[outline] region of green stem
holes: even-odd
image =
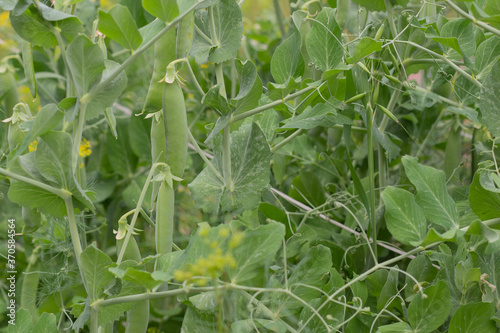
[[[456,5],[451,1],[449,0],[445,0],[446,4],[447,4],[451,7],[459,14],[473,23],[482,28],[500,37],[500,30],[497,29],[483,22],[478,20],[473,16],[465,12]]]
[[[99,326],[98,323],[98,310],[93,308],[91,308],[90,328],[90,332],[93,333],[98,333]]]
[[[205,154],[205,153],[199,146],[196,140],[189,129],[188,128],[188,133],[189,139],[193,145],[193,146],[199,155],[207,165],[222,182],[224,183],[224,178],[210,161]]]
[[[213,10],[214,5],[208,7],[209,25],[211,36],[211,38],[213,42],[213,46],[218,47],[220,46],[220,42],[218,39],[217,32],[216,34],[215,20]]]
[[[126,234],[122,247],[119,253],[117,261],[118,266],[122,260],[136,222],[140,211],[142,207],[142,204],[146,195],[149,184],[150,184],[156,168],[161,165],[166,166],[166,163],[154,163],[152,166],[147,178],[144,186],[142,190],[135,210],[129,227]]]
[[[273,3],[276,17],[281,35],[281,38],[284,39],[286,32],[285,27],[283,22],[283,18],[279,2],[279,0],[273,0]]]
[[[208,37],[195,23],[194,28],[195,30],[197,34],[198,34],[206,41],[210,44],[212,45],[213,43],[210,37]]]
[[[61,51],[61,56],[63,60],[67,73],[69,80],[66,81],[66,97],[72,96],[71,95],[71,83],[74,83],[72,73],[71,71],[68,63],[66,51],[62,37],[58,29],[57,29],[51,25],[49,25],[51,31],[54,35],[55,36]]]
[[[80,101],[80,109],[78,113],[78,122],[75,131],[73,139],[73,145],[72,152],[73,152],[72,159],[72,163],[73,173],[75,176],[78,169],[78,164],[79,152],[80,144],[83,132],[83,129],[85,122],[87,103]]]
[[[428,59],[408,58],[404,60],[403,59],[402,65],[406,67],[417,64],[434,64],[445,63],[445,61],[441,59]],[[459,66],[465,65],[461,61],[453,60],[452,60],[450,59],[453,63]]]
[[[377,231],[375,215],[375,193],[374,158],[373,131],[373,111],[370,104],[367,107],[366,119],[367,123],[368,154],[369,182],[369,189],[370,193],[369,202],[370,211],[369,215],[371,228],[371,232],[373,241],[372,245],[373,249],[374,257],[377,258]],[[377,262],[375,260],[375,265]]]
[[[0,174],[15,179],[42,189],[58,196],[64,199],[66,196],[71,195],[71,193],[63,189],[59,189],[30,178],[20,175],[17,174],[5,169],[1,168],[0,169]]]
[[[471,75],[466,72],[452,61],[449,59],[425,47],[413,42],[409,41],[398,40],[394,40],[394,42],[408,44],[416,48],[418,48],[427,52],[431,55],[442,60],[455,69],[456,71],[467,79],[475,85],[480,88],[482,88],[482,84],[476,79]],[[388,45],[390,44],[385,44]]]
[[[282,141],[271,148],[271,152],[273,153],[281,148],[287,144],[291,141],[296,137],[302,133],[304,131],[301,129],[299,129],[287,137]]]
[[[237,115],[233,116],[229,123],[232,124],[236,122],[259,113],[268,109],[272,108],[302,95],[308,92],[317,88],[310,86],[298,91],[283,98],[282,100],[278,100],[256,108],[242,113]]]
[[[178,22],[180,21],[191,12],[195,10],[198,6],[207,0],[200,0],[202,1],[197,1],[190,8],[170,22],[166,27],[161,30],[150,40],[145,44],[135,51],[135,53],[133,54],[111,73],[107,78],[98,84],[94,86],[88,94],[89,101],[93,99],[97,93],[101,91],[124,70],[130,65],[136,62],[137,58],[143,54],[148,48],[155,44],[164,34],[177,25]]]
[[[199,83],[195,75],[188,59],[186,57],[185,61],[186,65],[187,63],[188,71],[195,86],[198,91],[201,95],[203,98],[205,95],[205,93]]]

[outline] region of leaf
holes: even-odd
[[[21,308],[16,312],[15,321],[15,325],[11,325],[9,324],[7,329],[7,333],[32,333],[33,331],[33,326],[32,319],[31,315],[27,309]]]
[[[111,107],[125,89],[127,85],[127,77],[124,71],[123,71],[104,87],[96,93],[95,97],[91,100],[87,106],[86,115],[86,120],[90,120],[99,117],[105,113],[106,108]],[[107,79],[120,65],[114,61],[104,60],[105,69],[102,75],[101,82]]]
[[[202,64],[209,61],[217,64],[234,58],[239,49],[243,31],[242,17],[241,10],[236,1],[232,0],[220,0],[213,8],[214,21],[218,23],[215,26],[215,36],[212,36],[210,26],[211,19],[208,14],[208,11],[202,10],[195,11],[195,23],[205,35],[211,39],[212,43],[210,43],[197,32],[195,33],[191,50],[191,56],[193,56],[198,64]]]
[[[238,94],[235,98],[231,99],[231,103],[234,107],[233,113],[238,114],[251,109],[257,106],[262,95],[262,82],[257,72],[257,69],[254,63],[250,61],[241,62],[240,60],[236,60],[235,64],[239,79],[239,90]]]
[[[179,14],[179,9],[176,0],[142,0],[142,5],[146,11],[147,11],[152,15],[156,17],[165,22],[169,22],[176,18]]]
[[[341,43],[342,39],[341,34],[341,30],[335,20],[334,9],[325,7],[318,15],[312,25],[311,29],[306,36],[306,43],[307,51],[313,62],[323,71],[333,69],[340,63],[344,53],[343,48]]]
[[[395,308],[402,312],[401,307],[401,302],[393,297],[398,294],[398,276],[399,272],[395,270],[389,270],[388,274],[382,289],[380,295],[377,300],[377,310],[380,311],[383,309],[386,309],[390,311]]]
[[[201,102],[209,106],[215,110],[219,112],[219,114],[224,115],[230,114],[232,110],[232,106],[227,100],[220,92],[221,87],[222,89],[222,84],[218,84],[208,89],[210,90],[206,93]]]
[[[105,288],[113,282],[114,278],[113,274],[108,271],[108,267],[113,264],[112,260],[102,251],[96,248],[95,244],[92,244],[83,250],[80,257],[81,267],[84,275],[88,290],[88,295],[90,299],[91,303],[99,299]]]
[[[42,333],[52,333],[57,332],[56,316],[53,314],[44,312],[42,314],[33,328],[33,332]]]
[[[493,303],[471,303],[462,305],[457,309],[452,318],[450,323],[448,333],[474,333],[478,332],[491,333],[497,332],[497,328],[495,324],[491,319],[495,314],[495,311]]]
[[[129,123],[128,130],[128,135],[130,147],[136,156],[145,161],[151,162],[151,135],[150,137],[151,128],[150,121],[143,119],[143,117],[136,116],[132,116]]]
[[[450,228],[453,227],[459,228],[458,216],[458,212],[456,204],[448,193],[446,187],[446,178],[444,172],[430,167],[418,164],[418,159],[407,155],[402,158],[402,160],[407,176],[417,190],[416,201],[421,207],[425,207],[424,214],[429,221],[436,224]]]
[[[284,125],[280,128],[290,128],[311,129],[318,126],[327,127],[331,127],[337,124],[348,125],[352,124],[352,120],[354,116],[354,113],[351,107],[344,104],[334,97],[332,97],[325,103],[319,103],[312,107],[308,107],[300,114],[292,118],[285,120]],[[338,111],[342,111],[342,113],[336,112]]]
[[[98,29],[108,37],[115,41],[126,49],[135,50],[142,44],[142,37],[128,8],[124,6],[117,4],[108,12],[106,12],[101,9],[99,11]]]
[[[99,79],[105,67],[103,54],[101,48],[97,45],[93,44],[89,38],[83,35],[80,35],[67,47],[67,54],[68,64],[75,83],[77,92],[80,97],[87,93],[91,84]]]
[[[496,61],[491,70],[491,71],[482,82],[483,85],[481,89],[479,104],[480,108],[480,122],[490,131],[493,136],[500,137],[500,112],[498,112],[498,107],[500,104],[500,96],[498,92],[500,88],[500,61]]]
[[[436,267],[433,266],[431,261],[424,255],[418,255],[417,257],[411,260],[406,270],[408,274],[405,279],[405,286],[406,284],[405,293],[407,299],[416,294],[415,285],[416,285],[414,281],[410,276],[416,279],[421,284],[426,282],[431,283],[434,279],[438,271]]]
[[[490,72],[493,65],[497,62],[500,57],[500,37],[494,36],[489,38],[483,42],[479,45],[476,51],[475,58],[475,64],[479,74],[477,75],[478,79],[479,79],[485,76]]]
[[[311,301],[313,299],[321,296],[321,291],[312,287],[321,288],[327,283],[326,277],[332,267],[332,257],[330,249],[322,245],[318,245],[311,248],[304,258],[300,261],[294,269],[288,280],[288,285],[292,293],[307,302]],[[301,302],[293,298],[287,297],[280,306],[291,312],[299,310],[304,306]]]
[[[410,324],[414,331],[412,332],[425,333],[431,333],[445,322],[451,309],[450,294],[448,286],[446,282],[442,280],[437,283],[437,284],[427,288],[424,291],[425,296],[421,293],[417,294],[408,307],[408,317]]]
[[[25,137],[14,156],[14,158],[20,155],[24,152],[31,142],[33,142],[39,136],[43,135],[58,126],[63,118],[65,114],[54,104],[48,104],[42,107],[38,113],[35,117],[33,124],[30,130]]]
[[[445,24],[441,29],[441,37],[450,38],[454,38],[458,41],[459,49],[454,49],[461,54],[463,53],[464,59],[473,56],[476,50],[476,44],[471,22],[464,18],[452,20]]]
[[[200,311],[195,308],[191,306],[187,310],[183,320],[181,332],[186,333],[195,333],[199,332],[210,333],[217,333],[217,323],[215,315],[207,313]]]
[[[458,229],[451,229],[443,233],[438,232],[433,228],[431,228],[428,232],[424,240],[420,242],[420,244],[416,243],[412,243],[411,245],[416,246],[420,245],[421,246],[426,246],[439,242],[454,241],[456,237],[456,234]]]
[[[271,73],[276,83],[280,84],[284,84],[292,77],[294,77],[300,62],[304,63],[301,53],[297,52],[301,46],[301,39],[299,33],[293,33],[276,48],[271,59]],[[303,74],[302,73],[298,73],[297,77]]]
[[[20,12],[13,10],[10,14],[10,21],[14,29],[20,37],[36,46],[40,46],[46,48],[54,48],[58,43],[56,38],[51,30],[50,25],[60,28],[61,34],[66,40],[71,42],[82,30],[82,23],[77,17],[61,12],[47,6],[42,3],[38,3],[40,10],[39,12],[33,4],[20,7]]]
[[[59,188],[70,190],[73,185],[72,164],[72,142],[71,137],[69,134],[62,132],[49,132],[38,139],[37,149],[35,152],[35,159],[36,167],[40,174],[48,180],[58,185]]]
[[[129,281],[142,287],[146,288],[147,290],[151,290],[155,287],[163,283],[162,281],[155,280],[152,276],[151,272],[150,272],[132,267],[124,267],[121,265],[118,267],[113,267],[109,268],[109,271],[118,277],[123,280]]]
[[[474,175],[473,180],[470,186],[469,191],[469,198],[470,206],[473,212],[483,221],[496,218],[500,215],[500,193],[495,193],[484,189],[480,182],[481,173],[477,171]]]
[[[244,238],[239,246],[232,250],[232,254],[236,262],[236,267],[228,270],[228,276],[232,283],[241,284],[245,284],[261,274],[260,268],[271,262],[278,250],[282,246],[282,241],[285,235],[285,229],[284,224],[273,222],[269,224],[261,226],[253,230],[246,230],[244,233]]]
[[[231,150],[232,188],[226,188],[223,181],[207,166],[195,179],[189,186],[197,206],[209,213],[217,213],[221,210],[235,212],[255,208],[259,203],[261,195],[268,185],[270,178],[270,168],[271,152],[265,136],[259,126],[254,123],[250,125],[244,125],[231,134]],[[217,145],[214,150],[214,159],[212,163],[221,175],[223,174],[221,145]]]
[[[427,225],[424,213],[422,209],[417,203],[413,195],[410,192],[390,186],[383,191],[381,195],[385,205],[385,219],[388,229],[395,239],[406,245],[410,245],[412,243],[419,243],[424,240],[427,229]]]
[[[348,63],[354,64],[373,53],[374,52],[381,51],[382,45],[382,41],[377,41],[372,38],[368,37],[363,37],[356,46],[354,52],[353,56],[347,59]]]
[[[499,240],[499,235],[498,231],[490,228],[478,220],[475,220],[467,229],[466,234],[483,236],[487,239],[490,244]]]

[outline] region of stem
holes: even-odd
[[[189,73],[196,88],[203,98],[205,95],[205,93],[199,83],[195,75],[188,59],[186,58],[185,57],[185,61],[187,65]]]
[[[99,326],[98,325],[98,310],[94,308],[91,308],[90,328],[90,332],[93,333],[98,333]]]
[[[194,28],[195,30],[197,34],[198,34],[206,41],[210,44],[212,45],[213,43],[210,37],[208,37],[195,23]]]
[[[456,5],[451,1],[449,0],[445,0],[446,4],[447,4],[451,7],[459,14],[473,23],[482,28],[500,37],[500,30],[497,29],[481,21],[479,21],[473,16],[465,12]]]
[[[207,165],[221,181],[222,182],[224,183],[224,178],[210,161],[207,157],[203,151],[199,146],[196,140],[189,129],[188,128],[188,133],[189,139],[193,145],[195,149],[200,156]]]
[[[248,111],[242,113],[234,116],[230,121],[229,124],[232,124],[236,122],[259,113],[268,109],[272,108],[302,95],[308,92],[317,88],[310,86],[298,91],[283,98],[282,100],[278,100],[264,105]]]
[[[86,101],[80,101],[80,109],[78,113],[78,122],[75,131],[73,139],[73,145],[72,152],[73,150],[72,162],[73,174],[76,174],[78,167],[78,161],[80,144],[84,126],[86,113],[87,103]]]
[[[72,74],[67,60],[67,56],[64,44],[64,42],[60,33],[58,29],[55,28],[51,25],[49,25],[51,31],[54,35],[55,36],[61,51],[61,56],[63,60],[66,70],[68,74],[69,80],[66,81],[66,97],[72,96],[71,95],[71,88],[70,90],[71,83],[74,83]]]
[[[166,163],[154,163],[152,166],[147,178],[144,186],[142,190],[135,210],[124,240],[123,245],[118,256],[117,265],[121,265],[120,264],[122,260],[136,222],[137,218],[142,207],[142,201],[143,203],[148,188],[153,176],[154,172],[157,167],[161,165],[166,166]]]
[[[72,196],[68,195],[64,198],[66,207],[69,224],[70,233],[74,251],[77,263],[80,273],[82,280],[86,290],[88,290],[81,263],[81,258],[82,248],[76,220],[74,213],[74,209],[72,200]]]
[[[234,190],[233,186],[231,170],[231,158],[230,135],[230,125],[228,124],[223,131],[223,150],[222,154],[223,160],[223,169],[224,181],[225,187],[231,191]]]
[[[202,1],[197,1],[190,8],[170,22],[167,26],[158,32],[156,36],[149,41],[138,49],[126,60],[117,68],[104,80],[98,84],[94,86],[88,94],[89,96],[89,100],[92,100],[98,92],[99,92],[105,87],[120,74],[123,70],[136,61],[138,57],[144,53],[148,48],[155,44],[164,34],[177,25],[178,22],[197,8],[201,4],[207,0],[200,0]]]
[[[369,215],[371,228],[371,232],[373,241],[373,249],[374,257],[377,258],[377,232],[375,214],[375,188],[374,171],[373,132],[373,111],[370,104],[368,104],[366,117],[367,123],[368,154],[369,181],[369,189],[370,193],[369,202],[370,211]],[[377,262],[375,259],[375,265]]]
[[[279,0],[273,0],[273,2],[275,13],[282,39],[285,37],[286,33],[285,27],[283,22],[283,18],[281,10],[279,3]]]
[[[394,40],[394,42],[404,43],[428,52],[429,54],[442,60],[452,67],[460,74],[466,78],[479,88],[482,88],[483,85],[476,79],[471,75],[466,72],[452,61],[445,57],[425,47],[413,42],[409,41],[398,40]],[[389,44],[384,45],[385,46]]]
[[[281,148],[287,144],[291,141],[296,137],[301,134],[303,130],[301,129],[299,129],[287,137],[282,141],[273,147],[271,148],[271,152],[273,153]]]
[[[59,189],[30,178],[17,174],[5,169],[1,168],[0,169],[0,174],[23,182],[36,187],[40,188],[58,196],[64,199],[66,196],[71,195],[71,193],[63,189]]]
[[[213,5],[209,7],[208,6],[209,23],[211,38],[213,42],[213,46],[218,47],[220,46],[220,42],[216,33],[215,20],[213,10]]]

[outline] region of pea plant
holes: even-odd
[[[500,137],[500,4],[498,0],[287,0],[260,1],[226,0],[0,0],[0,177],[2,265],[1,332],[185,332],[295,332],[416,332],[498,332],[500,327],[500,172],[498,165]],[[15,316],[6,310],[11,303],[7,269],[8,222],[13,219],[16,227],[16,261]]]

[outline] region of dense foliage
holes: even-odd
[[[2,270],[0,308],[1,332],[297,332],[451,332],[498,333],[500,325],[500,170],[498,166],[500,127],[500,2],[496,0],[277,0],[261,2],[238,0],[0,0],[0,171]],[[15,269],[17,273],[15,325],[9,324],[8,245],[11,220],[16,220]]]

